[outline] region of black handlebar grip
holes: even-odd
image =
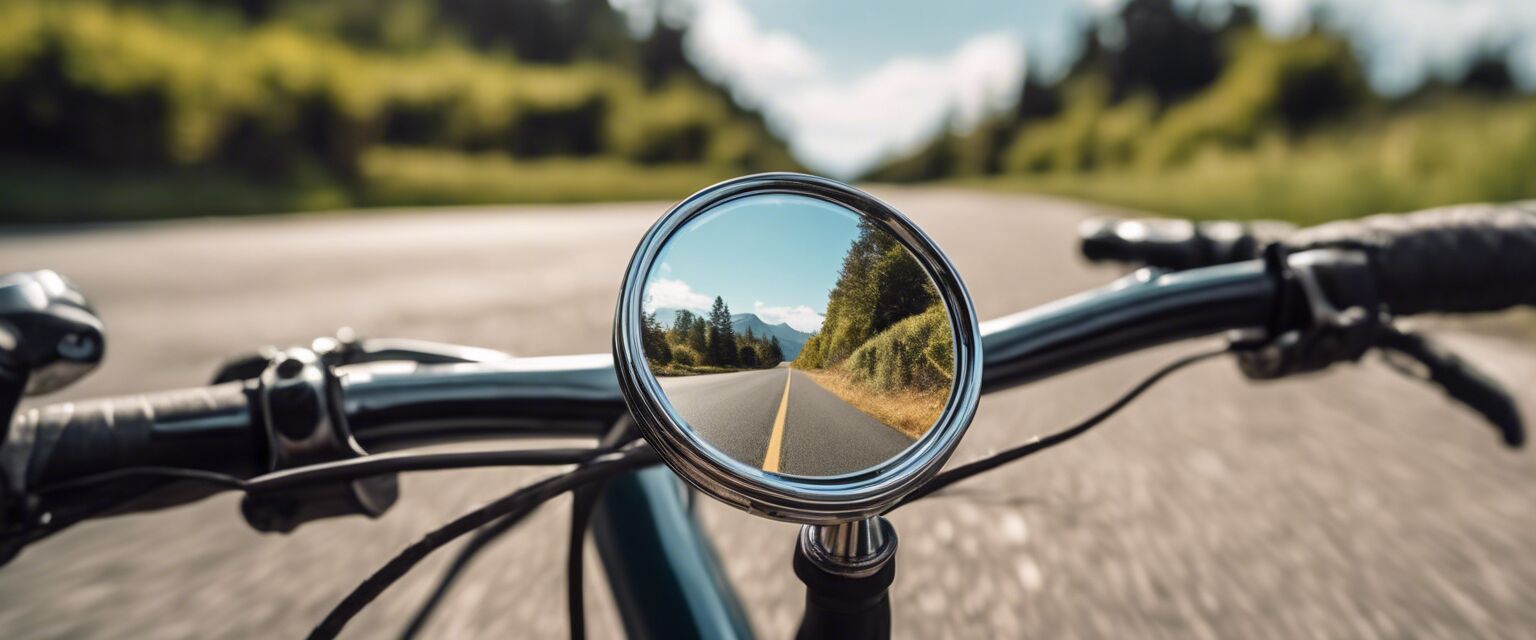
[[[1078,228],[1082,256],[1093,262],[1117,262],[1176,270],[1184,270],[1253,259],[1259,256],[1265,246],[1290,234],[1296,227],[1288,223],[1267,220],[1194,222],[1186,220],[1157,218],[1125,219],[1097,218],[1084,221]]]
[[[1339,221],[1297,231],[1284,242],[1293,250],[1334,247],[1360,249],[1368,255],[1380,300],[1395,314],[1404,315],[1426,312],[1462,312],[1495,311],[1519,305],[1536,305],[1536,201],[1502,205],[1465,205],[1398,215],[1378,215],[1357,220]]]
[[[260,459],[247,391],[241,381],[208,387],[50,405],[21,412],[13,417],[0,450],[0,468],[10,489],[32,492],[54,484],[127,467],[170,466],[248,475]]]

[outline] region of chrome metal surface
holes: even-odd
[[[802,527],[800,541],[801,549],[809,559],[824,570],[848,577],[865,577],[873,574],[894,556],[898,544],[894,528],[885,518],[878,516],[834,525],[806,525]]]
[[[338,394],[334,378],[315,352],[302,348],[293,348],[280,353],[261,375],[258,397],[269,442],[269,470],[279,470],[338,459],[363,456],[368,453],[351,437],[343,413],[338,412],[335,404]]]
[[[105,347],[104,325],[80,290],[67,279],[50,269],[0,275],[0,384],[7,384],[12,380],[21,380],[24,385],[23,393],[30,396],[45,395],[67,387],[95,369],[103,358]],[[8,411],[13,407],[0,407],[0,411]]]
[[[1180,340],[1232,330],[1263,329],[1274,319],[1277,285],[1275,279],[1258,260],[1172,273],[1143,269],[1106,286],[1019,313],[983,323],[984,392],[997,391],[1144,348]]]
[[[704,492],[738,508],[770,518],[805,524],[832,524],[877,516],[937,472],[959,441],[974,414],[980,391],[981,357],[977,320],[971,300],[954,267],[932,241],[901,213],[865,193],[835,181],[798,174],[760,174],[718,184],[689,197],[663,216],[642,239],[627,270],[616,314],[614,341],[614,363],[625,398],[645,437],[674,471]],[[936,286],[952,324],[955,365],[953,386],[939,419],[927,435],[891,459],[858,472],[832,476],[792,476],[769,472],[728,457],[703,441],[671,407],[643,355],[641,313],[644,306],[644,283],[668,240],[688,222],[723,203],[760,193],[806,196],[846,207],[895,237],[917,259]]]
[[[476,439],[507,437],[597,437],[626,410],[609,353],[574,356],[514,358],[496,362],[456,364],[376,363],[338,367],[345,412],[353,435],[370,450]]]

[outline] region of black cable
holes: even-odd
[[[569,535],[569,545],[567,561],[567,595],[569,628],[571,640],[585,640],[584,585],[583,565],[586,533],[590,522],[593,510],[606,487],[604,482],[598,482],[573,491],[572,520]]]
[[[88,487],[132,477],[152,477],[200,481],[249,492],[272,491],[321,482],[341,481],[399,472],[497,466],[542,466],[576,464],[589,460],[602,452],[600,448],[564,448],[435,453],[400,453],[382,454],[318,464],[270,473],[246,480],[232,475],[205,470],[156,466],[126,467],[52,484],[37,489],[34,493],[43,494]]]
[[[249,480],[246,487],[251,491],[273,491],[306,484],[353,479],[399,472],[497,466],[551,466],[582,463],[602,452],[595,448],[550,448],[535,449],[429,453],[387,453],[323,463],[265,474]]]
[[[657,463],[659,459],[650,448],[642,446],[603,456],[585,463],[571,471],[544,479],[468,513],[431,532],[403,550],[349,593],[310,634],[311,639],[335,638],[354,616],[429,554],[456,539],[504,515],[527,512],[551,498],[566,491],[628,471]]]
[[[481,550],[494,540],[513,528],[531,511],[531,509],[505,515],[498,520],[478,530],[465,544],[443,572],[429,597],[424,601],[401,634],[401,640],[410,640],[416,637],[425,627],[437,607],[444,599],[457,579]]]
[[[511,514],[483,527],[462,547],[440,576],[437,584],[402,632],[401,640],[410,640],[418,635],[466,568],[492,541],[510,531],[527,514]],[[639,439],[639,434],[632,419],[627,414],[612,424],[594,452],[612,451]]]
[[[584,604],[584,581],[583,564],[586,533],[589,527],[593,511],[606,490],[607,481],[600,481],[573,491],[572,516],[567,563],[567,594],[569,631],[571,640],[584,640],[586,636]],[[635,421],[627,414],[613,424],[600,442],[600,448],[617,448],[640,438]]]
[[[898,503],[899,507],[923,498],[953,484],[1065,442],[1085,433],[1113,415],[1165,377],[1188,366],[1230,352],[1228,346],[1217,349],[1188,355],[1167,364],[1150,375],[1109,405],[1076,425],[1043,437],[1037,437],[1024,444],[972,462],[939,474],[932,480],[905,497]]]
[[[136,466],[121,468],[52,484],[36,489],[34,493],[45,494],[93,486],[129,478],[159,478],[191,480],[213,484],[244,491],[248,481],[232,475],[205,470],[157,466]]]

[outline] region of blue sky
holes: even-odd
[[[889,155],[912,149],[949,121],[963,127],[1013,102],[1026,66],[1047,76],[1059,74],[1076,53],[1077,35],[1092,17],[1116,10],[1123,0],[768,0],[611,0],[617,6],[642,18],[660,11],[690,23],[687,52],[706,74],[730,87],[739,101],[762,109],[799,158],[817,172],[851,178]],[[1282,36],[1304,31],[1317,11],[1326,9],[1328,27],[1350,35],[1376,89],[1389,94],[1411,90],[1429,76],[1454,76],[1484,47],[1505,50],[1523,87],[1536,89],[1536,0],[1252,0],[1267,31]],[[1218,11],[1232,0],[1177,0],[1181,5]]]
[[[749,197],[720,207],[691,222],[673,236],[647,278],[645,309],[684,308],[706,313],[716,295],[723,297],[733,313],[755,313],[769,324],[787,323],[799,331],[817,332],[826,312],[827,295],[835,284],[846,253],[858,233],[858,216],[841,207],[803,196],[771,195]]]

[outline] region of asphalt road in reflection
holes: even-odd
[[[897,455],[913,442],[901,433],[852,406],[820,386],[807,374],[784,365],[773,369],[707,375],[660,378],[660,383],[676,411],[708,442],[738,461],[770,471],[799,475],[816,476],[838,475],[866,469]]]
[[[902,638],[1530,638],[1536,629],[1536,456],[1500,450],[1493,433],[1464,410],[1370,358],[1321,375],[1263,384],[1245,382],[1230,361],[1203,363],[1168,379],[1090,435],[892,514],[901,542],[892,624]],[[49,267],[71,276],[91,296],[109,328],[106,362],[82,383],[41,402],[202,385],[223,358],[267,344],[298,345],[347,325],[364,336],[409,337],[472,344],[530,355],[606,352],[621,274],[637,242],[667,204],[420,210],[124,225],[55,232],[0,232],[0,272]],[[0,636],[8,638],[300,638],[348,591],[400,549],[449,519],[549,472],[536,469],[418,473],[402,477],[400,502],[380,519],[349,518],[313,523],[288,536],[256,534],[242,522],[235,496],[223,495],[183,509],[88,522],[33,547],[0,571]],[[951,255],[983,318],[997,317],[1105,283],[1119,273],[1078,259],[1073,234],[1083,218],[1109,209],[1062,200],[938,189],[886,189],[877,192],[913,218]],[[425,632],[431,638],[565,637],[564,564],[569,502],[548,504],[470,568]],[[1166,361],[1201,346],[1181,343],[985,397],[952,466],[1078,421]],[[757,518],[704,499],[697,508],[761,637],[791,637],[805,601],[789,563],[796,527]],[[1529,339],[1438,324],[1430,330],[1507,386],[1536,424],[1536,352]],[[440,552],[354,621],[349,638],[395,637],[450,555]],[[619,637],[618,619],[594,555],[589,557],[587,595],[591,637]]]

